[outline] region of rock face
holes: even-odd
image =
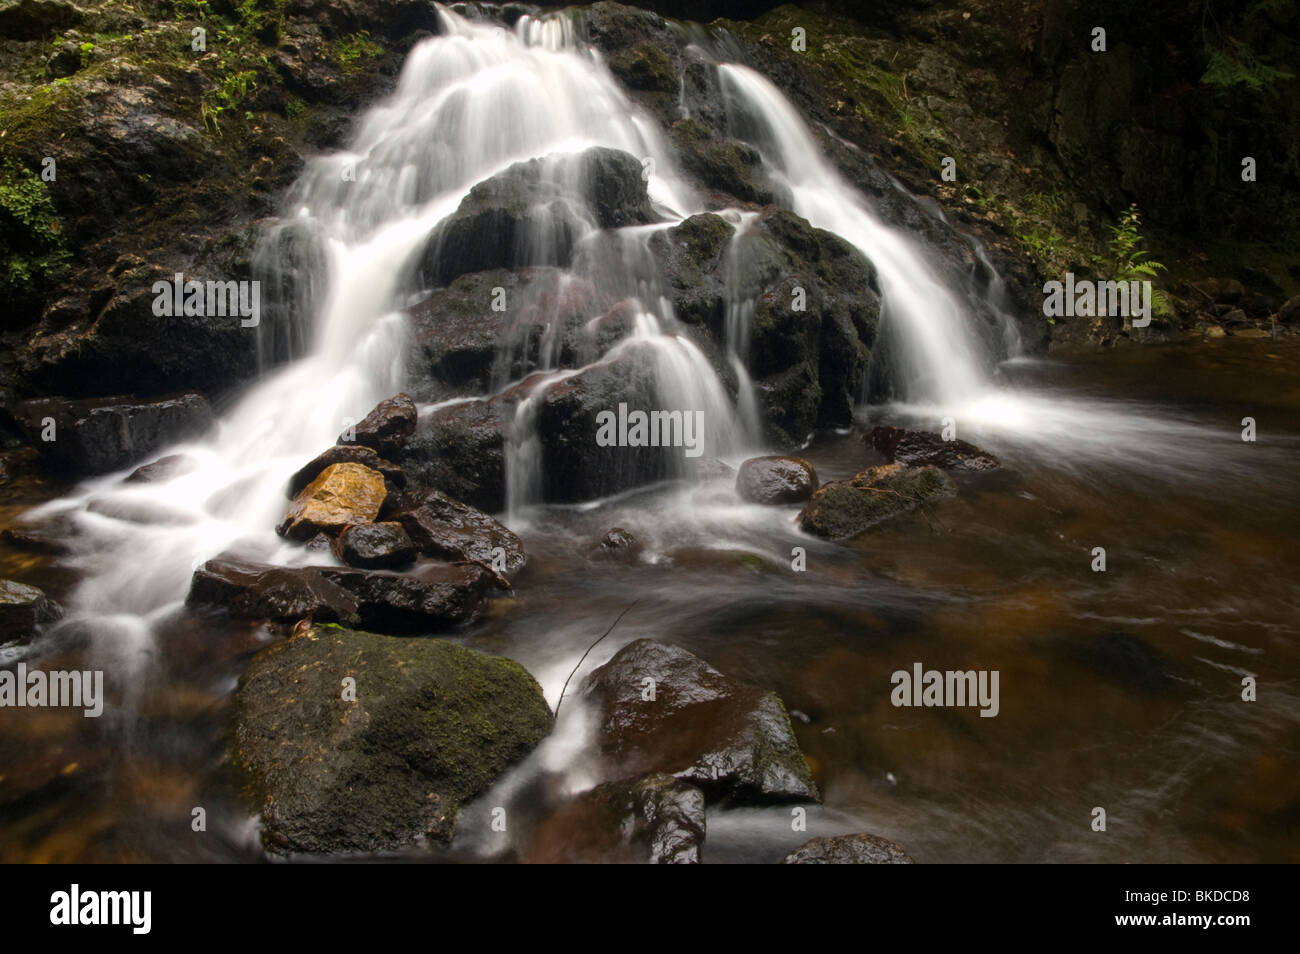
[[[77,475],[99,474],[119,469],[174,443],[199,436],[210,427],[214,419],[207,401],[196,393],[145,404],[126,398],[71,400],[50,398],[28,401],[18,406],[15,415],[33,443],[57,467]],[[43,439],[49,433],[53,434],[53,440]]]
[[[372,449],[383,457],[390,457],[399,453],[416,430],[419,413],[409,395],[402,393],[381,402],[364,418],[354,428],[355,435],[350,442],[348,433],[339,437],[339,445],[355,443]]]
[[[898,844],[866,832],[832,837],[821,837],[812,839],[785,857],[782,864],[910,864],[914,861]]]
[[[56,620],[63,614],[59,605],[48,598],[42,590],[37,587],[10,580],[0,580],[0,640],[28,639],[38,625]]]
[[[1001,465],[996,457],[965,441],[959,440],[945,440],[937,434],[887,426],[876,426],[867,437],[867,443],[884,456],[889,463],[898,463],[912,467],[930,465],[951,471],[979,472],[996,469]]]
[[[532,863],[620,863],[687,864],[699,863],[706,827],[704,792],[668,775],[654,775],[638,781],[605,783],[585,793],[547,819],[533,839],[528,859]]]
[[[278,532],[292,539],[306,541],[320,532],[334,534],[349,524],[375,521],[387,496],[387,491],[382,473],[352,462],[329,465],[296,496]]]
[[[769,456],[749,459],[742,464],[736,477],[736,491],[742,499],[755,503],[776,505],[802,502],[808,499],[818,487],[818,479],[812,464],[800,458],[780,456]]]
[[[350,566],[366,569],[390,569],[404,567],[414,562],[417,552],[414,545],[400,523],[382,523],[347,526],[337,539],[336,556]]]
[[[798,517],[800,526],[805,532],[832,539],[851,538],[887,519],[915,509],[928,502],[955,495],[957,486],[947,474],[935,467],[907,468],[900,464],[891,464],[869,469],[850,479],[828,483],[815,492]]]
[[[424,494],[416,505],[396,516],[421,554],[441,559],[479,561],[489,565],[494,565],[494,551],[498,548],[504,552],[504,574],[513,574],[523,567],[526,559],[522,543],[514,533],[487,514],[451,498],[435,489]]]
[[[613,778],[626,778],[661,772],[700,787],[710,797],[740,802],[780,802],[817,800],[818,794],[782,703],[774,693],[729,678],[686,650],[643,638],[624,647],[608,663],[592,672],[583,683],[583,693],[599,713],[599,745]],[[654,679],[654,699],[644,698],[646,679]]]
[[[341,444],[330,448],[319,455],[293,475],[288,484],[287,495],[290,499],[295,497],[330,465],[341,463],[355,463],[379,472],[389,484],[398,489],[405,486],[406,476],[398,465],[383,458],[372,448],[358,444]]]
[[[627,153],[598,146],[575,156],[559,155],[524,161],[473,187],[454,214],[434,232],[425,261],[425,274],[444,286],[463,274],[497,268],[537,265],[569,265],[576,242],[590,227],[612,228],[654,221],[639,160]]]
[[[279,853],[337,854],[394,850],[451,839],[461,805],[489,788],[506,769],[527,755],[551,730],[551,715],[537,683],[517,662],[484,655],[441,640],[403,639],[322,626],[262,651],[248,666],[236,696],[234,762],[248,775],[250,793],[262,815],[265,847]],[[355,680],[355,701],[345,701],[340,686],[347,676]]]

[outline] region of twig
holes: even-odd
[[[639,603],[639,598],[624,609],[605,632],[594,642],[589,646],[566,679],[556,706],[555,713],[557,719],[567,686],[580,667],[587,656],[596,645],[609,635],[628,612]]]

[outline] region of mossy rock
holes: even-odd
[[[909,467],[899,464],[889,464],[867,470],[850,479],[828,483],[816,492],[799,516],[800,527],[806,532],[833,539],[851,538],[888,519],[916,509],[926,503],[955,495],[957,487],[951,477],[935,466]]]
[[[248,792],[262,815],[264,844],[279,853],[339,854],[395,850],[451,840],[460,806],[487,790],[510,766],[522,760],[550,731],[553,718],[536,681],[517,663],[434,639],[401,639],[331,626],[321,626],[258,653],[242,678],[236,697],[234,761],[248,776]],[[344,677],[355,678],[355,701],[344,700]]]

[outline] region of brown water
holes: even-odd
[[[773,861],[812,835],[867,830],[895,839],[921,862],[1016,861],[1199,862],[1300,861],[1300,596],[1295,549],[1300,431],[1300,342],[1284,339],[1154,347],[1017,365],[1006,370],[1008,389],[1031,389],[1058,411],[1032,441],[1010,426],[962,422],[961,435],[998,452],[1007,467],[992,476],[961,479],[962,494],[840,546],[810,539],[795,529],[794,511],[738,506],[726,486],[648,491],[587,508],[554,508],[527,516],[520,526],[531,561],[512,598],[497,601],[489,618],[457,638],[468,646],[517,658],[540,679],[551,702],[581,653],[634,600],[640,601],[582,668],[587,672],[631,639],[647,636],[680,644],[728,674],[777,690],[794,715],[796,732],[826,799],[803,832],[792,832],[787,808],[711,810],[705,861]],[[0,861],[257,860],[256,829],[239,804],[224,756],[231,696],[243,664],[273,633],[175,609],[158,622],[158,637],[142,644],[132,690],[98,721],[60,710],[0,709]],[[920,661],[927,669],[998,670],[1001,711],[982,719],[976,709],[894,708],[890,674]],[[855,434],[824,439],[805,453],[827,481],[878,463]],[[646,540],[653,563],[632,568],[591,564],[581,554],[615,524]],[[66,592],[77,571],[0,550],[0,573]],[[44,669],[75,668],[92,648],[67,631],[34,646]],[[10,487],[10,511],[46,491]],[[207,808],[207,832],[191,831],[191,809]],[[807,548],[807,572],[792,572],[789,552]],[[1106,547],[1107,572],[1092,572],[1092,547]],[[1255,418],[1259,440],[1242,442],[1240,420]],[[1258,701],[1240,700],[1245,675],[1258,681]],[[473,839],[460,840],[450,858],[472,858]],[[1095,806],[1108,813],[1105,833],[1090,827]],[[556,729],[575,738],[576,709]]]

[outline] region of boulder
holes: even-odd
[[[318,625],[259,653],[245,671],[236,694],[233,761],[246,774],[255,809],[261,812],[264,846],[275,853],[348,854],[399,850],[452,839],[460,806],[487,790],[511,766],[525,757],[551,730],[552,718],[537,682],[515,661],[485,655],[438,639],[410,640]],[[340,687],[344,678],[355,679],[355,699],[346,699]]]
[[[607,863],[698,864],[706,830],[705,799],[703,791],[668,775],[659,774],[635,781],[605,783],[585,792],[547,818],[533,837],[527,860],[531,863]]]
[[[583,695],[595,709],[599,723],[598,744],[611,779],[632,778],[649,773],[666,773],[701,788],[711,800],[721,798],[740,803],[817,801],[817,790],[796,740],[784,705],[776,694],[727,677],[684,649],[643,638],[622,648],[609,662],[592,672],[583,683]],[[654,680],[654,699],[644,698],[647,678]]]
[[[7,641],[13,639],[25,640],[32,636],[37,626],[56,620],[63,614],[58,604],[48,598],[42,590],[37,587],[10,580],[0,579],[0,640]]]
[[[996,457],[965,441],[943,439],[939,434],[886,426],[875,426],[867,436],[866,442],[885,457],[889,463],[898,463],[912,467],[930,465],[951,471],[979,472],[996,469],[1001,465]]]
[[[388,569],[404,567],[414,562],[417,552],[414,545],[400,523],[387,522],[383,523],[352,525],[344,528],[336,540],[335,555],[349,566],[366,569]]]
[[[20,40],[35,40],[77,24],[84,18],[85,12],[69,0],[0,0],[0,36]]]
[[[329,466],[340,463],[355,463],[379,472],[393,488],[400,489],[406,486],[406,477],[400,466],[383,458],[371,447],[358,444],[340,444],[329,448],[303,467],[292,476],[288,484],[286,494],[290,499],[294,498]]]
[[[838,836],[813,838],[784,858],[782,864],[912,864],[914,860],[896,843],[869,833],[859,833]]]
[[[371,448],[383,457],[390,457],[399,453],[416,430],[418,421],[418,410],[409,395],[401,393],[380,403],[348,433],[340,436],[338,443],[344,445],[352,443]]]
[[[222,607],[235,617],[290,622],[309,616],[319,621],[357,621],[358,601],[345,589],[322,575],[320,567],[289,568],[249,562],[223,555],[205,563],[194,572],[186,602],[190,607],[209,606]]]
[[[514,410],[498,401],[475,400],[452,405],[432,412],[400,455],[399,461],[413,488],[440,491],[481,510],[496,513],[506,508],[506,487],[505,460],[508,430]]]
[[[199,436],[212,425],[214,418],[207,401],[197,393],[151,402],[141,402],[126,397],[74,400],[47,398],[23,402],[16,410],[15,416],[34,445],[39,448],[56,467],[74,475],[93,475],[117,470],[170,445]]]
[[[176,454],[166,456],[136,469],[123,480],[129,483],[143,483],[164,482],[196,470],[199,466],[198,461],[187,455]]]
[[[345,462],[328,466],[296,496],[277,532],[292,539],[306,541],[319,532],[333,534],[350,524],[371,522],[376,519],[387,496],[387,490],[382,473],[359,464]]]
[[[526,559],[522,543],[514,533],[486,513],[451,498],[436,489],[421,494],[418,504],[396,516],[418,550],[424,555],[447,560],[479,561],[490,566],[500,566],[494,559],[494,551],[499,548],[504,554],[504,573],[511,576],[523,567]]]
[[[956,487],[951,477],[936,467],[907,468],[900,464],[889,464],[867,470],[850,479],[828,483],[815,492],[798,517],[801,529],[814,535],[834,539],[848,539],[887,519],[915,509],[929,502],[955,495]]]
[[[736,479],[736,491],[741,498],[752,503],[779,505],[802,502],[808,499],[818,487],[818,479],[812,464],[801,458],[782,456],[766,456],[746,460],[739,469]]]
[[[634,564],[639,560],[644,548],[642,544],[632,533],[621,527],[614,527],[606,534],[590,552],[593,558],[626,564]]]
[[[475,563],[424,563],[408,573],[399,573],[322,567],[319,575],[345,589],[357,602],[357,613],[362,626],[388,633],[427,633],[443,631],[476,621],[481,617],[489,590],[502,584],[500,578],[485,566]]]

